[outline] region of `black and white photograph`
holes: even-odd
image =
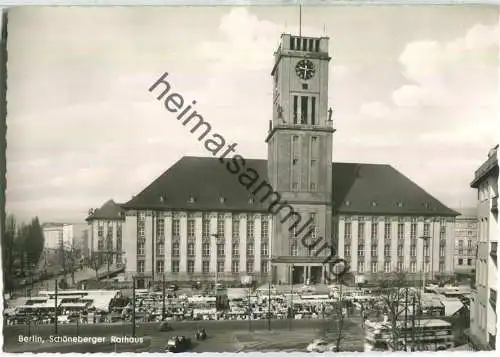
[[[496,349],[498,272],[498,192],[500,12],[499,5],[399,5],[296,0],[272,5],[80,6],[22,6],[2,9],[2,87],[6,133],[5,214],[2,219],[3,352],[21,353],[350,352],[492,351]]]

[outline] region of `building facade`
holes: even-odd
[[[121,206],[125,212],[123,248],[127,258],[125,271],[128,277],[139,279],[139,285],[146,285],[149,280],[198,280],[213,279],[236,280],[248,275],[258,280],[271,280],[275,283],[323,282],[327,266],[324,262],[333,251],[350,262],[351,270],[363,280],[398,271],[414,273],[415,277],[425,269],[429,278],[437,274],[453,273],[455,211],[448,208],[390,165],[351,163],[332,163],[333,111],[328,106],[328,75],[330,57],[327,38],[300,37],[284,34],[275,55],[275,62],[271,74],[273,78],[273,114],[266,140],[268,151],[268,160],[244,159],[238,155],[228,158],[183,157],[132,199]],[[175,94],[166,95],[172,86],[163,75],[149,90],[160,100],[170,101]],[[190,132],[208,128],[199,113],[193,112],[190,117],[199,120]]]
[[[475,349],[495,349],[497,317],[497,310],[496,306],[498,283],[497,250],[498,239],[500,235],[498,223],[498,179],[499,175],[498,158],[498,145],[489,152],[488,158],[475,173],[471,187],[477,189],[478,197],[477,215],[479,226],[479,233],[476,266],[476,289],[471,302],[471,326],[469,332],[470,341]]]
[[[64,249],[62,250],[81,249],[81,243],[84,238],[86,226],[85,224],[73,223],[44,223],[42,227],[44,238],[44,249],[55,250]]]
[[[475,273],[478,233],[478,228],[477,209],[457,209],[461,216],[456,217],[455,232],[455,272],[458,273],[470,274]]]
[[[90,258],[96,260],[93,264],[103,265],[104,263],[118,267],[122,266],[126,261],[126,256],[124,252],[123,237],[123,233],[125,218],[122,208],[112,200],[109,200],[99,208],[89,210],[89,214],[86,220],[88,225],[87,234],[87,241],[89,245]]]

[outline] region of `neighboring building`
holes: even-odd
[[[495,349],[497,317],[496,311],[498,283],[497,250],[498,239],[500,235],[498,223],[498,179],[499,175],[498,156],[498,145],[488,153],[488,158],[475,173],[471,187],[477,189],[478,197],[477,215],[479,223],[479,234],[476,267],[476,291],[471,301],[471,327],[468,332],[470,343],[474,349]]]
[[[61,249],[68,250],[76,248],[81,248],[81,243],[85,233],[86,225],[77,223],[44,223],[42,226],[44,238],[44,249],[57,250]]]
[[[303,282],[308,280],[318,282],[323,279],[324,260],[330,252],[327,245],[333,245],[351,264],[351,269],[361,278],[372,278],[396,271],[410,272],[416,280],[424,268],[430,279],[436,273],[453,273],[455,211],[448,208],[388,164],[332,163],[332,138],[335,131],[328,105],[328,76],[329,61],[328,38],[304,38],[284,34],[275,54],[273,116],[266,141],[268,145],[268,160],[248,160],[236,155],[231,159],[216,158],[184,157],[123,206],[126,212],[123,247],[127,255],[127,277],[136,276],[142,286],[147,280],[170,279],[222,279],[239,280],[241,276],[253,275],[255,279],[270,279],[275,283]],[[177,105],[171,97],[177,94],[166,95],[171,86],[163,76],[151,89],[157,99]],[[195,118],[197,123],[191,130],[192,134],[201,127],[200,138],[206,137],[211,128],[198,113],[192,112],[184,121],[185,125]],[[315,242],[314,249],[304,247],[301,241],[310,238]]]
[[[108,263],[113,264],[120,265],[127,261],[124,253],[122,236],[123,228],[123,223],[125,219],[122,208],[111,199],[98,208],[89,210],[89,215],[86,220],[88,224],[88,239],[90,256],[96,256],[100,264]]]
[[[478,227],[477,210],[472,208],[468,209],[457,209],[461,216],[456,217],[455,230],[455,273],[471,273],[475,271],[475,266],[477,249],[478,231]]]

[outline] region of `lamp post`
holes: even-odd
[[[293,287],[294,267],[293,263],[290,270],[290,296],[289,303],[290,301],[289,314],[290,312],[289,321],[289,330],[292,330],[292,321],[294,317],[293,295]]]
[[[431,238],[430,236],[422,236],[420,237],[419,237],[422,241],[423,242],[422,247],[422,293],[426,292],[425,291],[425,283],[426,277],[425,264],[425,260],[426,256],[425,253],[426,247]]]
[[[249,325],[249,331],[251,331],[251,291],[252,277],[248,275],[244,276],[243,276],[241,280],[242,285],[247,286],[248,292],[247,297],[248,301],[247,308],[247,313]]]
[[[218,257],[218,248],[217,248],[219,241],[222,236],[218,233],[216,234],[212,234],[211,236],[213,239],[212,243],[215,248],[215,252],[216,260]],[[218,275],[218,263],[216,263],[215,272],[215,276],[214,289],[217,293]]]

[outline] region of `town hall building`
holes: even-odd
[[[169,280],[236,280],[249,275],[257,280],[287,283],[322,282],[326,267],[324,261],[333,246],[336,253],[347,260],[358,281],[382,277],[392,272],[406,272],[421,277],[424,271],[429,279],[438,274],[452,274],[454,269],[454,222],[458,213],[444,205],[390,165],[334,162],[332,157],[334,128],[328,94],[329,62],[329,39],[283,35],[274,56],[273,77],[273,115],[265,141],[268,147],[268,159],[247,159],[237,155],[222,158],[206,157],[183,157],[127,203],[120,205],[124,212],[122,247],[126,276],[138,278],[142,283],[165,278]],[[163,78],[149,89],[157,99],[170,100],[165,94],[170,84]],[[183,124],[190,124],[193,132],[203,126],[202,118],[190,115]],[[252,187],[248,178],[250,171],[262,179]],[[235,172],[244,165],[247,173]]]

